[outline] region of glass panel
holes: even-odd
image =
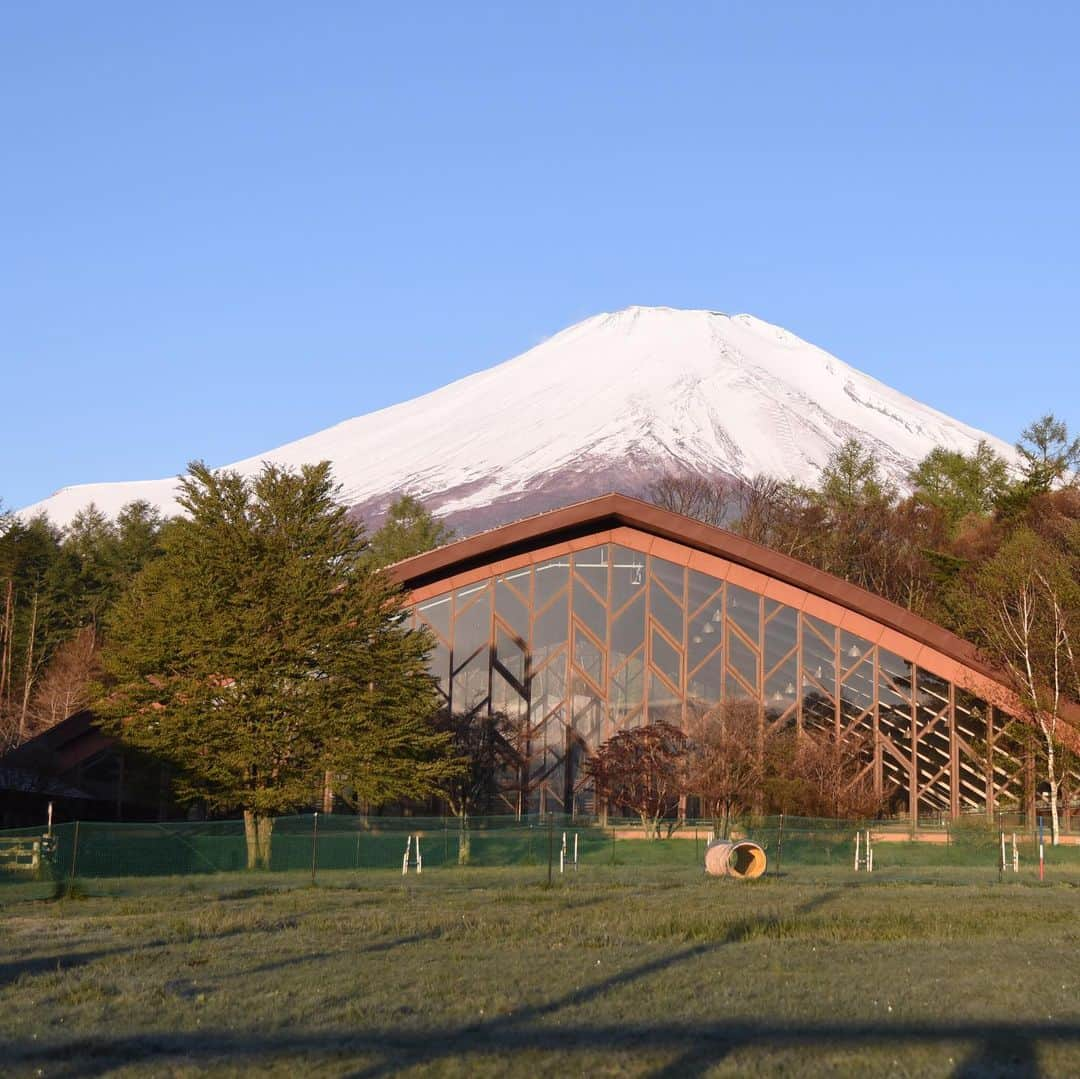
[[[736,676],[730,670],[726,673],[725,680],[725,699],[731,701],[745,699],[749,699],[753,696],[746,686],[742,684]]]
[[[846,675],[841,688],[841,714],[846,727],[866,713],[872,713],[874,693],[875,669],[872,654],[869,658],[859,663]],[[872,715],[868,715],[864,724],[872,728]]]
[[[802,639],[803,657],[804,687],[827,695],[831,698],[835,692],[836,628],[809,616],[804,616],[804,630]],[[819,632],[824,632],[827,636],[823,639]]]
[[[611,644],[612,662],[613,666],[621,663],[623,657],[634,651],[644,643],[644,626],[645,614],[644,595],[640,594],[613,623]]]
[[[490,581],[483,581],[463,587],[455,593],[457,604],[457,611],[459,614],[472,602],[478,598],[478,594],[489,587]]]
[[[793,654],[778,665],[766,678],[764,689],[764,696],[770,712],[781,714],[798,701],[798,675],[797,656]]]
[[[568,606],[567,597],[564,592],[540,617],[535,619],[533,633],[533,645],[534,659],[538,662],[551,648],[566,642],[568,630]]]
[[[677,687],[681,685],[680,669],[681,665],[681,658],[679,653],[654,629],[652,635],[652,664],[663,673],[673,685]]]
[[[702,623],[691,626],[691,635],[688,650],[688,670],[692,672],[722,644],[721,625],[706,618]]]
[[[535,584],[534,607],[538,610],[545,606],[567,583],[569,578],[569,560],[564,558],[551,560],[535,567]]]
[[[522,687],[525,680],[525,652],[516,641],[499,628],[496,634],[496,659]]]
[[[870,653],[873,647],[871,642],[845,630],[840,630],[840,649],[841,669],[847,671]]]
[[[722,683],[723,671],[722,654],[718,653],[688,678],[687,698],[693,698],[711,705],[719,702],[722,694]]]
[[[436,630],[443,639],[449,641],[450,634],[451,594],[445,594],[425,601],[417,605],[416,609],[423,619]]]
[[[958,687],[955,697],[955,722],[959,745],[959,788],[961,804],[965,808],[985,810],[987,797],[986,773],[989,755],[987,718],[988,712],[985,702]]]
[[[604,654],[588,636],[579,630],[575,630],[574,653],[574,662],[592,681],[596,687],[602,690],[605,686],[604,669]]]
[[[528,641],[529,625],[528,608],[519,596],[503,578],[496,583],[495,606],[499,617],[523,640]],[[526,594],[528,594],[529,580],[527,572],[522,580],[519,574],[518,581],[522,583]]]
[[[650,567],[653,577],[660,581],[681,606],[684,596],[684,589],[685,569],[666,560],[655,557],[650,557]]]
[[[765,627],[764,664],[766,672],[770,671],[794,650],[797,642],[798,612],[793,608],[777,604],[773,616],[767,620]]]
[[[476,600],[463,613],[459,605],[454,626],[454,666],[459,667],[480,649],[488,645],[491,631],[490,590],[477,596]]]
[[[676,604],[657,583],[653,582],[650,589],[650,608],[652,616],[661,624],[672,638],[681,644],[683,640],[683,615],[681,605]]]
[[[755,593],[741,587],[728,583],[726,590],[728,617],[734,621],[752,641],[757,642],[759,638],[760,614],[761,597]]]
[[[681,725],[681,701],[677,694],[669,688],[655,672],[649,672],[649,724],[664,721],[677,725]]]
[[[729,642],[728,661],[730,669],[738,673],[752,691],[758,685],[757,658],[753,651],[749,649],[737,634],[729,633]]]
[[[949,780],[950,750],[948,727],[948,709],[949,683],[937,676],[921,670],[917,672],[916,715],[917,740],[915,749],[919,792],[918,808],[920,813],[938,814],[949,810],[951,801]]]
[[[645,565],[646,555],[617,545],[612,546],[612,608],[617,611],[633,598],[641,593],[644,587],[646,578]]]
[[[1017,809],[1026,803],[1025,793],[1024,762],[1026,753],[1016,721],[996,707],[992,711],[993,768],[996,809]]]
[[[631,711],[641,705],[643,698],[643,683],[644,663],[643,654],[639,653],[628,660],[621,669],[613,674],[611,684],[612,706],[616,714],[616,722],[618,726],[618,715]]]
[[[483,651],[476,655],[461,669],[453,677],[453,693],[451,703],[452,709],[456,714],[465,715],[470,714],[485,704],[488,696],[488,672],[489,668],[487,651]]]
[[[688,570],[688,596],[690,613],[696,613],[709,601],[713,601],[717,610],[722,609],[722,581],[694,570]],[[711,614],[712,607],[707,614]]]
[[[607,593],[608,573],[608,562],[609,548],[605,545],[573,554],[573,561],[575,573],[582,577],[595,592],[601,597],[606,597]]]
[[[586,682],[579,678],[574,678],[574,686],[572,719],[574,732],[580,738],[591,748],[595,748],[600,744],[603,724],[603,710],[602,705]]]
[[[587,626],[600,641],[606,643],[607,638],[606,613],[604,606],[595,599],[589,591],[582,587],[575,587],[573,591],[573,607],[575,616]]]
[[[533,676],[531,683],[533,723],[538,722],[552,709],[565,699],[566,691],[566,658],[564,653],[555,657]]]
[[[437,681],[440,691],[448,702],[450,690],[450,651],[447,645],[439,641],[431,651],[428,662],[428,670]]]
[[[911,689],[912,665],[898,656],[884,649],[879,649],[879,670],[878,685],[879,707],[879,726],[882,737],[888,739],[892,746],[892,753],[885,756],[906,762],[910,757],[911,721]],[[909,785],[906,771],[900,771],[899,776],[903,790],[907,792]]]
[[[524,719],[527,712],[527,703],[514,686],[504,678],[497,669],[492,672],[492,710],[505,718],[516,729]]]

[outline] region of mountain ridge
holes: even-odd
[[[912,466],[937,445],[969,453],[982,438],[1011,461],[1015,452],[1008,444],[907,396],[783,328],[745,314],[636,306],[593,316],[566,328],[513,358],[412,399],[351,419],[227,466],[249,475],[267,461],[290,466],[329,458],[345,500],[364,520],[375,521],[394,497],[405,491],[424,499],[438,515],[465,532],[614,489],[638,495],[658,476],[673,469],[744,479],[761,472],[812,484],[829,454],[848,437],[857,437],[877,454],[888,477],[902,485]],[[43,512],[62,526],[91,501],[110,517],[126,502],[142,497],[167,513],[176,512],[174,479],[69,486],[19,513]]]

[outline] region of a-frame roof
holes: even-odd
[[[405,588],[414,589],[532,550],[619,527],[629,528],[712,555],[792,586],[883,625],[993,677],[972,645],[941,627],[885,599],[791,557],[745,539],[725,529],[715,527],[625,495],[612,493],[534,516],[465,538],[390,566],[390,572]]]

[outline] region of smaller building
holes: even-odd
[[[84,709],[0,757],[0,827],[7,828],[41,825],[46,821],[50,802],[55,820],[135,820],[158,819],[174,814],[166,771],[160,764],[137,757],[99,729],[92,712]]]

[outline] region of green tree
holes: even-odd
[[[380,568],[446,544],[453,539],[453,531],[435,519],[418,498],[405,494],[391,504],[381,527],[370,538],[369,557],[373,564]]]
[[[124,741],[171,764],[181,800],[202,800],[217,810],[243,809],[250,866],[268,865],[272,816],[313,804],[328,775],[355,799],[370,803],[428,795],[455,765],[447,755],[447,741],[428,722],[437,707],[435,687],[425,667],[431,639],[406,625],[401,591],[369,563],[363,535],[346,517],[326,462],[294,472],[268,464],[253,480],[193,463],[181,486],[180,503],[188,514],[165,530],[163,555],[138,574],[107,620],[102,663],[105,673],[97,708]]]
[[[1007,463],[985,440],[981,440],[971,455],[938,447],[931,451],[909,475],[916,498],[940,510],[950,533],[954,534],[961,521],[971,515],[987,516],[993,512],[1011,486]]]
[[[857,439],[849,438],[831,455],[822,470],[818,491],[823,500],[840,510],[854,510],[867,503],[880,502],[891,503],[895,498],[895,492],[881,476],[879,463],[873,451],[864,447]]]
[[[1066,422],[1056,419],[1053,413],[1047,413],[1024,429],[1016,446],[1021,457],[1024,476],[1024,485],[1031,494],[1045,493],[1060,484],[1075,481],[1080,468],[1080,436],[1071,438]]]
[[[1017,698],[1021,719],[1040,735],[1042,761],[1050,791],[1052,840],[1058,843],[1058,801],[1063,745],[1080,746],[1080,734],[1069,727],[1064,713],[1080,701],[1080,581],[1066,554],[1029,529],[1020,528],[962,585],[956,605],[961,614],[966,633],[979,647],[991,665],[1004,673]]]

